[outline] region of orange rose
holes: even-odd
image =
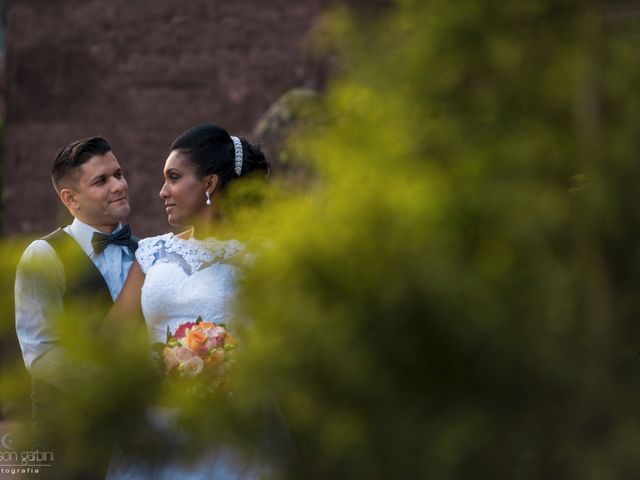
[[[194,328],[189,332],[188,339],[188,343],[190,348],[195,352],[201,350],[204,346],[206,342],[207,338],[206,334]]]
[[[203,322],[205,321],[198,323],[198,327],[203,328],[201,329],[211,328],[215,328],[217,325],[215,323],[209,322]]]

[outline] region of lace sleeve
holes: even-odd
[[[153,237],[151,237],[140,240],[135,255],[137,260],[143,272],[146,276],[148,270],[160,257],[160,252],[164,249],[165,243],[172,234],[171,233]]]

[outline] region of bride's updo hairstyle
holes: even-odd
[[[231,181],[236,178],[246,176],[256,171],[263,172],[266,177],[270,172],[270,166],[261,150],[243,138],[236,138],[238,144],[234,146],[234,141],[227,131],[219,126],[211,124],[204,124],[192,128],[181,134],[171,145],[171,151],[177,150],[186,155],[189,160],[195,164],[197,177],[202,178],[215,173],[219,178],[218,188],[222,189]],[[236,150],[242,148],[241,152]]]

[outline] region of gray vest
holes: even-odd
[[[100,320],[104,318],[113,304],[109,289],[103,276],[91,260],[72,237],[60,228],[42,238],[50,244],[59,258],[64,268],[65,274],[65,286],[63,298],[63,306],[65,311],[72,307],[74,301],[81,300],[85,302],[90,302],[91,312],[91,318]],[[55,414],[52,408],[56,401],[64,400],[64,396],[68,394],[41,380],[32,378],[32,412],[35,428],[44,447],[57,449],[64,456],[64,444],[58,443],[59,439],[48,420]],[[58,472],[60,478],[76,480],[104,479],[109,459],[106,455],[104,458],[98,458],[90,470],[76,469]],[[134,253],[138,245],[138,239],[132,236],[129,246]],[[77,415],[83,415],[82,411]]]

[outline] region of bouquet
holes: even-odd
[[[235,361],[234,354],[239,342],[226,328],[225,323],[217,324],[203,321],[200,316],[195,322],[187,322],[179,326],[173,334],[168,327],[166,344],[158,343],[155,350],[161,354],[162,364],[166,375],[174,379],[198,377],[216,390],[225,390],[228,385],[228,369]]]

